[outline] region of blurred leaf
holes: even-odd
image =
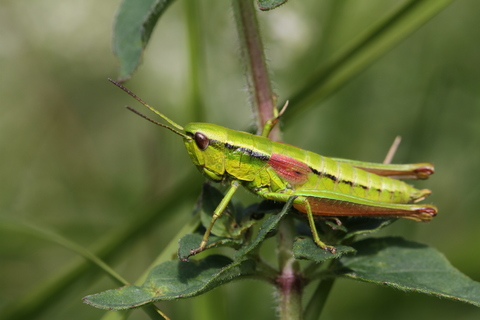
[[[332,253],[317,246],[311,238],[298,238],[295,242],[293,247],[294,257],[298,259],[310,260],[319,263],[327,260],[332,259],[338,258],[346,254],[357,252],[354,248],[347,246],[340,245],[336,245],[335,248],[337,249],[336,253]]]
[[[351,279],[383,285],[407,291],[419,292],[472,304],[480,307],[480,283],[472,280],[453,267],[444,256],[435,249],[423,244],[405,240],[399,237],[386,237],[384,238],[372,238],[357,242],[353,246],[357,251],[357,255],[343,257],[340,261],[340,274]]]
[[[178,194],[181,190],[183,197],[192,197],[197,191],[194,185],[189,183],[191,179],[188,177],[178,182],[177,185],[171,189],[171,194],[165,196],[165,201],[159,202],[156,206],[147,208],[143,211],[138,211],[128,220],[96,242],[95,246],[89,250],[101,259],[108,261],[113,256],[125,252],[125,246],[130,243],[149,233],[153,228],[170,217],[169,212],[173,212],[181,203],[173,195]],[[74,262],[73,264],[65,266],[60,270],[56,272],[54,276],[46,280],[19,299],[13,304],[2,310],[3,319],[29,319],[41,313],[50,305],[55,303],[69,287],[81,280],[81,276],[91,270],[102,271],[93,264],[85,260],[81,259]]]
[[[258,5],[260,9],[264,11],[271,10],[287,2],[287,0],[257,0]]]
[[[387,17],[378,22],[368,30],[359,36],[342,51],[310,78],[311,79],[287,99],[290,103],[283,117],[284,120],[292,116],[322,100],[344,85],[355,76],[366,68],[374,61],[398,44],[452,2],[454,0],[410,0]],[[288,124],[292,121],[284,121]]]
[[[115,20],[113,39],[113,49],[120,62],[119,77],[120,82],[129,79],[139,65],[145,48],[149,40],[155,26],[159,18],[167,8],[174,0],[145,0],[141,1],[131,0],[123,0],[121,4]]]
[[[255,268],[255,261],[248,259],[233,262],[227,257],[219,255],[211,255],[202,260],[189,262],[175,261],[168,261],[163,263],[152,269],[143,286],[127,286],[114,290],[106,291],[98,294],[90,295],[84,298],[85,303],[89,304],[98,308],[110,310],[123,310],[140,306],[162,300],[171,300],[196,296],[235,279],[244,276],[253,275]]]
[[[37,226],[30,224],[0,218],[0,228],[15,230],[15,231],[33,235],[39,239],[49,240],[68,249],[89,261],[101,269],[119,284],[125,284],[129,283],[125,279],[94,253],[79,244],[68,239],[44,227]]]

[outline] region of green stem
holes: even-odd
[[[274,118],[275,99],[270,82],[261,38],[253,0],[232,0],[232,4],[238,31],[242,56],[246,66],[247,83],[254,108],[257,114],[257,134],[261,134],[265,123]],[[293,220],[289,217],[280,220],[277,246],[279,258],[280,273],[274,282],[277,288],[279,299],[279,307],[280,319],[287,320],[302,319],[302,304],[303,279],[299,272],[299,263],[293,257],[292,245],[295,234]],[[270,134],[270,139],[280,141],[280,132],[277,125]]]
[[[158,307],[153,304],[152,304],[142,308],[147,315],[153,320],[155,319],[166,320],[170,320]]]
[[[281,271],[276,280],[276,284],[279,298],[279,311],[280,319],[283,320],[302,319],[302,295],[304,283],[299,271],[300,267],[298,261],[293,256],[293,243],[295,235],[295,230],[293,220],[291,217],[287,216],[279,223],[279,235],[277,238],[277,242],[279,265]]]
[[[320,316],[330,292],[334,284],[335,278],[330,278],[323,280],[321,280],[317,287],[308,304],[305,309],[304,316],[305,320],[317,320]]]
[[[202,91],[201,85],[202,81],[201,71],[201,66],[203,65],[204,55],[203,49],[201,45],[202,35],[201,37],[202,31],[201,26],[200,7],[201,3],[197,0],[185,0],[185,9],[187,25],[187,30],[189,61],[189,69],[190,73],[189,77],[190,83],[190,98],[189,105],[191,109],[190,113],[195,121],[205,121],[204,116],[204,106],[201,93]]]
[[[319,282],[315,291],[311,297],[305,309],[304,314],[304,318],[307,320],[316,320],[320,318],[321,314],[326,303],[328,297],[336,279],[336,277],[333,271],[336,265],[336,260],[331,260],[324,262],[326,264],[324,268],[316,273],[313,273],[313,268],[304,269],[304,274],[307,278],[312,280],[320,277],[320,282]],[[346,244],[344,241],[342,244]]]
[[[243,59],[245,63],[246,69],[247,84],[257,118],[257,134],[261,134],[263,126],[268,120],[274,118],[275,96],[272,89],[264,53],[262,40],[261,38],[253,0],[232,0],[232,5],[239,35],[240,47]],[[274,128],[274,130],[271,134],[272,139],[279,140],[279,132],[278,128]]]

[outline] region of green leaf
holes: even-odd
[[[284,204],[279,202],[275,202],[271,200],[263,200],[252,204],[247,207],[240,212],[239,216],[239,220],[243,223],[250,220],[262,220],[266,213],[271,213],[275,214],[281,211],[284,205]]]
[[[332,231],[339,231],[347,234],[348,230],[345,226],[345,223],[342,222],[341,224],[337,223],[337,221],[327,219],[323,221],[320,221],[324,223],[324,224],[330,227]],[[341,221],[341,219],[336,219],[339,221]],[[317,223],[318,225],[318,222]]]
[[[330,226],[334,230],[339,230],[346,233],[341,237],[337,238],[342,240],[354,237],[354,236],[362,234],[362,235],[376,232],[385,227],[396,221],[397,219],[370,218],[370,217],[348,217],[338,219],[343,223],[340,227],[334,222],[330,220],[326,220],[325,223]]]
[[[266,239],[275,235],[277,230],[276,229],[277,225],[281,218],[280,215],[272,215],[263,221],[257,234],[253,242],[238,251],[235,256],[236,258],[241,257],[249,253],[255,249]]]
[[[263,221],[257,234],[254,240],[247,246],[239,250],[235,254],[235,258],[237,259],[246,255],[254,250],[266,239],[270,237],[275,235],[279,221],[288,213],[291,207],[295,197],[291,197],[285,204],[281,212],[275,215],[270,216]]]
[[[260,9],[260,10],[265,11],[271,10],[287,2],[287,0],[257,0],[258,5]]]
[[[383,285],[407,291],[419,292],[472,304],[480,307],[480,283],[472,280],[453,267],[445,257],[435,249],[423,244],[405,240],[398,237],[386,237],[384,238],[372,238],[357,242],[353,246],[357,251],[356,256],[345,256],[340,261],[340,274],[351,279]]]
[[[141,1],[133,0],[123,0],[121,4],[115,20],[113,40],[113,49],[120,62],[119,77],[120,82],[129,79],[140,63],[145,48],[149,40],[155,26],[160,16],[174,0],[145,0]]]
[[[187,234],[180,239],[179,241],[178,258],[183,261],[187,261],[190,254],[190,250],[198,248],[203,238],[203,234],[193,233],[195,234]],[[237,247],[241,245],[242,240],[229,238],[219,237],[210,234],[206,247],[206,249],[223,246],[235,246]]]
[[[227,257],[219,255],[207,256],[204,260],[187,262],[177,261],[168,261],[161,264],[152,269],[145,282],[142,286],[126,286],[118,289],[106,291],[101,293],[90,295],[84,298],[84,302],[98,308],[110,310],[123,310],[141,306],[158,301],[172,300],[196,296],[240,277],[252,275],[255,269],[255,261],[248,259],[233,262]]]
[[[376,60],[397,45],[452,2],[454,0],[411,0],[406,2],[394,12],[385,18],[375,23],[372,27],[361,34],[349,44],[330,61],[328,62],[301,87],[287,99],[290,103],[283,116],[285,123],[292,123],[290,117],[324,99],[341,87]]]
[[[346,254],[357,252],[354,248],[347,246],[340,245],[336,245],[335,248],[337,249],[336,253],[332,253],[317,246],[311,238],[297,238],[295,242],[293,247],[294,257],[297,259],[311,260],[317,263],[332,259],[338,258]]]
[[[344,223],[348,231],[344,239],[347,239],[361,234],[363,235],[376,232],[385,227],[398,220],[396,219],[384,219],[378,218],[356,217],[351,217]]]

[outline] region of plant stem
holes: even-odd
[[[274,118],[275,98],[271,86],[257,20],[253,0],[233,0],[232,5],[234,10],[242,53],[242,57],[246,65],[247,82],[254,109],[257,114],[257,134],[261,134],[265,123]],[[279,309],[280,319],[285,320],[301,319],[303,314],[302,307],[303,278],[300,274],[298,261],[293,256],[292,247],[295,231],[292,218],[287,216],[280,221],[277,239],[278,257],[280,273],[275,281],[279,297]],[[270,134],[270,138],[276,141],[280,140],[280,131],[276,126]]]
[[[202,29],[200,10],[201,3],[196,0],[187,0],[185,3],[185,9],[187,25],[187,30],[189,61],[189,66],[190,94],[189,105],[191,109],[190,113],[195,121],[205,121],[204,116],[204,106],[202,96],[201,81],[202,83],[202,67],[204,64],[204,54],[202,44]]]
[[[304,315],[305,320],[317,320],[320,316],[330,292],[334,284],[335,278],[328,278],[324,280],[321,280],[317,287],[308,304],[306,307]]]
[[[283,320],[302,319],[302,305],[303,279],[299,273],[299,264],[293,255],[293,248],[292,246],[295,235],[295,229],[292,217],[286,216],[279,225],[279,234],[277,238],[277,242],[279,265],[281,271],[276,281],[277,288],[279,299],[279,311],[280,319]]]
[[[232,5],[239,35],[241,53],[247,70],[246,71],[247,83],[254,110],[256,116],[257,134],[261,134],[263,126],[266,122],[274,117],[275,97],[272,89],[264,54],[263,45],[261,38],[253,0],[232,0]],[[274,141],[279,139],[279,129],[275,127],[270,136]]]

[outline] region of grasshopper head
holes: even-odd
[[[206,123],[188,123],[184,129],[186,134],[190,139],[184,138],[184,142],[188,153],[191,157],[192,161],[199,169],[203,173],[210,179],[214,181],[222,181],[225,173],[225,148],[224,141],[226,141],[226,129],[217,125]]]

